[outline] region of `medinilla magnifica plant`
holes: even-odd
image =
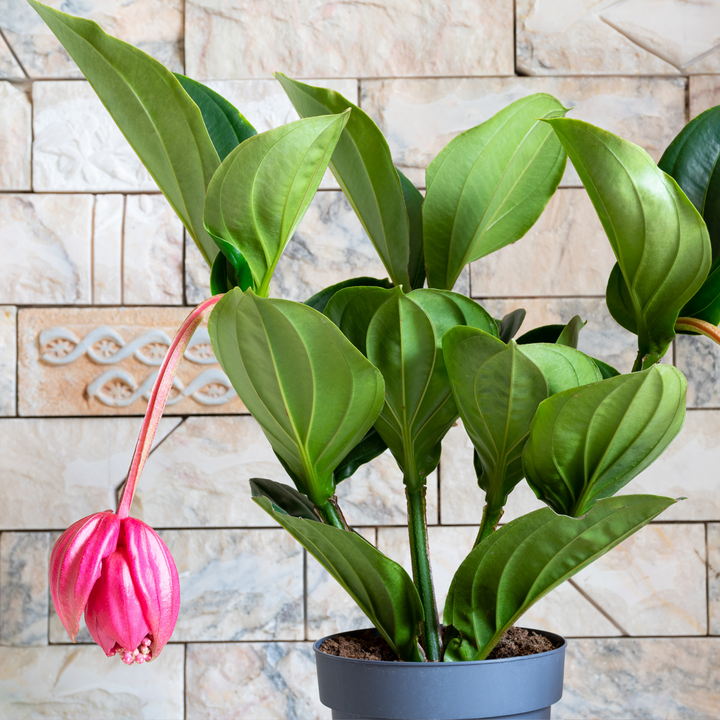
[[[120,507],[77,522],[61,538],[52,554],[51,587],[58,614],[73,638],[83,609],[92,635],[109,655],[120,651],[126,663],[157,655],[171,633],[178,611],[177,574],[167,549],[152,530],[127,514],[184,342],[210,309],[209,330],[216,357],[286,470],[289,482],[250,478],[252,499],[291,534],[346,589],[402,661],[484,660],[506,630],[536,601],[655,518],[676,500],[650,495],[615,495],[667,448],[685,421],[686,380],[673,365],[660,364],[677,332],[703,334],[718,341],[720,316],[720,107],[708,111],[686,126],[657,165],[643,149],[598,127],[567,117],[562,103],[546,93],[526,96],[453,139],[428,166],[424,195],[393,164],[387,141],[369,116],[338,93],[276,75],[301,119],[259,134],[227,100],[200,83],[172,72],[139,50],[109,36],[95,24],[28,0],[68,50],[186,227],[211,268],[212,297],[191,314],[173,344],[156,383]],[[525,317],[521,308],[499,319],[452,289],[466,265],[519,240],[537,220],[560,182],[569,156],[587,190],[617,258],[606,288],[608,308],[619,324],[638,336],[638,356],[626,373],[577,350],[583,319],[531,329],[513,341]],[[384,264],[388,278],[352,277],[300,303],[269,297],[273,272],[329,166]],[[442,637],[430,567],[425,504],[427,478],[440,463],[443,437],[459,418],[475,448],[474,467],[485,502],[474,547],[455,574],[445,607]],[[336,486],[387,449],[394,457],[407,497],[412,576],[350,528],[336,496]],[[524,481],[547,507],[499,525],[510,493]]]

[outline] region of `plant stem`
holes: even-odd
[[[690,331],[704,335],[720,345],[720,328],[705,321],[694,318],[680,317],[676,322],[675,329],[680,330]]]
[[[498,523],[504,513],[504,509],[503,507],[490,511],[488,503],[484,505],[482,518],[478,534],[474,546],[476,546],[495,531]]]
[[[633,367],[631,372],[637,372],[641,370],[643,365],[643,357],[640,351],[638,351]]]
[[[422,486],[419,490],[412,490],[406,487],[406,493],[408,505],[408,525],[414,582],[418,591],[424,611],[425,619],[422,626],[422,640],[427,660],[435,663],[440,660],[441,647],[440,630],[429,558],[426,515],[426,487]]]
[[[337,505],[336,499],[333,497],[322,505],[315,505],[315,508],[324,523],[342,530],[350,530],[342,513]]]

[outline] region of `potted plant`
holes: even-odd
[[[60,618],[73,639],[83,611],[95,641],[130,664],[153,660],[171,635],[180,605],[177,573],[166,547],[150,527],[129,517],[130,504],[183,348],[206,316],[215,354],[243,402],[262,428],[293,484],[251,478],[252,499],[300,542],[351,595],[371,621],[390,662],[333,656],[316,644],[321,696],[336,718],[431,718],[547,717],[562,691],[564,639],[545,632],[548,650],[522,657],[487,659],[526,609],[564,581],[644,526],[676,501],[667,497],[615,494],[662,453],[679,431],[685,416],[686,380],[677,368],[660,362],[678,332],[702,333],[717,340],[720,317],[719,233],[714,168],[720,149],[716,108],[689,124],[656,165],[642,149],[600,128],[568,118],[560,101],[544,93],[525,97],[452,140],[428,166],[425,196],[395,168],[381,131],[363,111],[335,92],[276,76],[302,119],[259,135],[228,101],[198,82],[173,73],[137,49],[103,33],[97,25],[29,0],[76,61],[211,265],[212,295],[182,325],[159,372],[117,514],[109,511],[80,520],[63,534],[52,553],[51,590]],[[520,239],[538,218],[560,182],[569,155],[587,189],[618,259],[608,281],[607,302],[614,319],[638,336],[638,355],[631,372],[622,372],[577,350],[583,320],[537,328],[518,336],[524,310],[494,320],[478,303],[452,290],[464,266]],[[384,262],[389,279],[353,278],[328,288],[301,303],[268,297],[272,272],[329,166]],[[486,501],[474,547],[454,576],[441,627],[432,581],[425,514],[426,478],[439,464],[443,437],[459,417],[475,448],[475,471]],[[388,448],[397,462],[407,495],[412,577],[348,526],[335,494],[336,485]],[[547,507],[499,526],[508,496],[523,479]]]

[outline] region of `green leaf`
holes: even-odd
[[[466,431],[476,449],[483,471],[478,477],[479,486],[485,491],[488,513],[494,513],[504,506],[508,495],[523,477],[521,454],[538,405],[547,397],[547,385],[542,371],[511,342],[509,346],[484,332],[465,327],[456,327],[443,337],[443,351],[454,398]]]
[[[535,343],[523,345],[519,350],[531,360],[542,372],[547,383],[548,397],[569,389],[603,380],[602,374],[593,360],[583,353],[573,348],[562,344],[552,343]]]
[[[212,262],[218,250],[204,228],[202,220],[204,199],[207,186],[220,161],[208,134],[200,111],[173,74],[158,61],[134,47],[104,33],[96,23],[60,12],[33,0],[28,0],[65,48],[88,80],[115,122],[155,181],[197,245],[208,264]]]
[[[577,349],[579,340],[579,335],[580,331],[587,323],[578,316],[576,314],[563,329],[560,335],[556,341],[557,344],[562,345]]]
[[[205,126],[221,161],[238,145],[248,138],[257,134],[256,130],[238,110],[228,101],[216,92],[204,85],[181,74],[173,73],[179,82],[201,111]]]
[[[350,477],[363,465],[371,461],[380,455],[387,449],[387,445],[375,428],[371,428],[360,442],[341,462],[335,471],[334,476],[335,482],[338,483]]]
[[[360,535],[301,518],[294,518],[276,510],[268,498],[254,497],[255,502],[281,525],[308,551],[349,594],[403,661],[422,661],[417,642],[423,617],[422,605],[412,580],[402,567],[384,555]]]
[[[215,174],[208,188],[204,217],[207,230],[213,237],[239,248],[251,271],[258,294],[266,296],[273,272],[285,247],[310,204],[325,171],[348,115],[344,114],[296,121],[247,139],[227,156]]]
[[[686,381],[681,372],[670,365],[655,365],[645,371],[613,377],[594,384],[565,391],[551,397],[540,405],[533,421],[531,432],[523,453],[523,463],[528,483],[539,498],[558,513],[577,517],[589,511],[598,499],[613,495],[653,462],[666,448],[681,429],[685,415]]]
[[[253,287],[253,278],[247,262],[239,249],[227,242],[218,240],[221,251],[216,257],[213,263],[210,279],[211,295],[223,294],[237,286],[243,291]]]
[[[287,463],[300,490],[316,505],[323,506],[334,493],[333,472],[343,459],[362,439],[373,424],[384,402],[384,383],[380,374],[325,316],[305,305],[289,301],[260,298],[249,290],[243,293],[236,289],[226,294],[213,310],[208,327],[216,357],[247,408],[260,425],[276,453]]]
[[[424,244],[429,287],[451,290],[465,265],[520,239],[536,222],[559,183],[565,169],[566,157],[561,145],[540,119],[564,114],[566,110],[555,98],[546,94],[537,94],[515,101],[488,120],[454,138],[429,165],[426,175],[426,195],[423,211]]]
[[[411,288],[408,268],[411,258],[410,226],[400,178],[394,166],[387,142],[373,120],[359,108],[338,93],[328,89],[310,86],[291,79],[281,73],[276,73],[275,77],[279,81],[299,115],[304,118],[338,113],[351,109],[350,118],[338,143],[329,166],[375,247],[395,286],[401,286],[408,292]]]
[[[508,343],[518,332],[525,318],[526,314],[525,309],[519,308],[505,315],[498,323],[499,338],[505,343]]]
[[[249,480],[252,497],[264,497],[270,500],[272,504],[284,513],[293,517],[301,517],[312,521],[319,522],[319,517],[314,511],[314,507],[307,497],[290,486],[267,479],[261,478],[253,478]]]
[[[674,180],[661,171],[643,149],[604,130],[577,120],[557,118],[546,121],[553,127],[568,153],[594,205],[617,259],[625,290],[620,287],[618,277],[612,278],[608,288],[608,305],[614,314],[630,303],[626,310],[636,327],[640,355],[646,367],[661,359],[675,335],[674,326],[681,308],[701,287],[710,269],[711,251],[708,233],[702,218]],[[625,291],[628,295],[627,301],[622,297]],[[626,317],[624,327],[631,324]]]
[[[636,335],[638,334],[638,326],[635,315],[635,309],[633,305],[633,300],[623,277],[622,271],[617,261],[611,271],[606,290],[606,300],[609,311],[611,315],[619,325]]]
[[[324,312],[328,303],[337,292],[346,288],[353,287],[378,287],[388,289],[392,286],[387,278],[383,279],[379,279],[368,277],[359,277],[339,282],[320,291],[305,301],[305,304],[313,308],[319,312]]]
[[[557,515],[546,507],[511,521],[474,548],[458,570],[453,580],[445,610],[444,623],[454,627],[459,635],[449,643],[444,660],[484,660],[503,634],[526,610],[560,584],[590,564],[648,523],[676,501],[669,498],[644,495],[634,495],[602,500],[586,515],[580,518],[570,518]]]
[[[580,316],[575,315],[566,325],[558,324],[552,324],[538,327],[527,332],[517,339],[517,344],[520,345],[534,343],[556,343],[577,349],[579,340],[579,332],[587,323],[581,320]]]
[[[620,375],[620,372],[616,369],[603,361],[596,358],[591,358],[601,372],[603,379],[614,377]]]
[[[412,289],[419,289],[423,287],[426,276],[423,242],[422,209],[424,198],[414,185],[401,171],[396,168],[400,180],[409,222],[409,256],[408,273]]]

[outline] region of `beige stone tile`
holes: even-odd
[[[60,0],[48,0],[47,5],[98,22],[104,31],[136,46],[154,57],[174,71],[183,72],[183,5],[181,0],[135,0],[129,3],[118,0],[90,0],[79,5],[68,7]],[[0,28],[32,78],[69,77],[82,77],[81,73],[41,18],[29,5],[11,0],[0,0]]]
[[[716,75],[697,75],[689,77],[689,117],[691,120],[706,110],[720,104],[720,76]]]
[[[175,560],[180,578],[182,599],[179,618],[172,638],[174,642],[193,641],[264,640],[302,640],[304,635],[303,618],[303,549],[283,528],[257,530],[199,530],[189,531],[165,530],[160,533]]]
[[[130,305],[183,305],[183,225],[163,195],[131,195],[126,198],[123,239],[123,303]]]
[[[669,720],[708,720],[717,716],[717,710],[720,705],[720,639],[708,638],[638,639],[578,639],[569,643],[566,660],[564,694],[562,700],[553,707],[553,717],[559,720],[617,720],[661,718]]]
[[[30,718],[51,718],[59,720],[85,718],[116,720],[120,718],[144,718],[148,720],[181,720],[184,716],[184,647],[167,645],[157,659],[141,669],[127,666],[116,658],[106,658],[99,646],[85,647],[72,646],[35,648],[0,648],[0,715],[6,720],[26,720]]]
[[[720,635],[720,524],[717,523],[707,524],[708,577],[708,594],[709,606],[708,610],[709,620],[709,634],[714,635]]]
[[[715,74],[720,73],[720,52],[716,50],[703,57],[683,68],[683,72],[690,75],[697,74]]]
[[[19,320],[19,414],[27,416],[77,415],[140,415],[146,413],[148,393],[171,340],[191,309],[185,307],[171,308],[144,307],[140,308],[30,309],[21,310]],[[165,414],[223,414],[243,412],[244,408],[214,359],[205,327],[201,326],[196,332],[179,367]]]
[[[157,191],[157,186],[88,83],[81,81],[55,81],[33,83],[33,187],[37,191],[88,192]]]
[[[676,341],[676,365],[686,376],[688,383],[687,404],[688,408],[720,408],[720,347],[707,338],[700,336],[678,335]]]
[[[48,533],[11,533],[5,532],[0,535],[0,645],[21,646],[48,645]]]
[[[640,145],[657,161],[669,143],[685,124],[685,78],[641,78],[623,77],[601,78],[545,78],[514,77],[508,78],[398,79],[361,81],[361,106],[376,121],[387,138],[396,164],[416,185],[424,187],[426,166],[452,138],[461,132],[483,122],[515,100],[533,93],[550,93],[572,110],[568,116],[595,124]],[[582,183],[569,162],[561,185],[578,186]]]
[[[211,296],[210,283],[210,268],[192,239],[186,231],[184,234],[185,242],[184,275],[186,301],[190,305],[197,305]]]
[[[0,155],[3,159],[0,165],[0,190],[31,190],[32,110],[29,97],[23,89],[8,82],[0,82]],[[2,56],[0,56],[0,70],[2,67]]]
[[[525,74],[534,75],[651,75],[676,74],[680,72],[668,59],[657,54],[656,49],[638,38],[619,17],[611,25],[612,8],[620,3],[615,0],[546,0],[541,3],[530,0],[516,0],[516,22],[517,68]],[[646,34],[646,39],[656,39],[656,45],[664,49],[673,48],[673,41]],[[675,30],[681,30],[686,23],[679,20],[679,10],[672,16]],[[646,12],[646,20],[664,13],[656,6],[666,4],[660,1],[651,12]],[[631,0],[630,8],[649,4]],[[622,23],[631,36],[615,29]],[[643,35],[643,27],[635,27],[639,35]]]
[[[0,36],[0,79],[25,79],[25,74],[13,55],[9,47],[3,38]]]
[[[495,0],[481,4],[462,0],[449,5],[436,0],[421,3],[393,0],[380,6],[368,3],[311,3],[305,0],[295,3],[285,0],[266,6],[242,0],[192,0],[186,8],[186,52],[187,72],[191,77],[220,79],[266,77],[278,70],[297,77],[334,77],[505,75],[513,73],[513,4],[508,0]]]
[[[87,304],[91,302],[91,245],[93,197],[88,195],[22,194],[2,194],[0,198],[0,253],[4,259],[0,267],[0,302],[23,304]]]
[[[567,189],[556,192],[538,221],[522,239],[476,262],[471,265],[473,294],[495,297],[532,297],[557,295],[572,296],[601,295],[605,293],[608,278],[615,262],[615,257],[609,242],[585,189]]]
[[[17,309],[12,306],[0,306],[0,417],[16,416],[17,412],[16,394],[17,390],[16,378],[17,348]]]
[[[108,194],[95,197],[93,224],[93,305],[118,305],[122,303],[122,261],[123,219],[125,207],[125,199],[123,195]]]
[[[282,720],[289,717],[295,720],[329,720],[331,711],[320,704],[318,694],[312,643],[228,643],[223,645],[200,644],[189,645],[187,652],[186,682],[187,720],[215,720],[219,718],[251,718],[255,720]]]
[[[116,506],[115,492],[127,473],[141,423],[140,418],[77,419],[0,419],[0,455],[3,459],[3,471],[0,475],[0,529],[15,530],[46,528],[63,530],[80,518]],[[178,418],[161,419],[156,438],[156,445],[179,423]]]
[[[306,585],[307,589],[306,616],[307,639],[316,640],[328,635],[358,629],[372,627],[372,623],[349,595],[312,555],[306,553]],[[357,531],[374,546],[376,543],[376,528],[362,528]]]

